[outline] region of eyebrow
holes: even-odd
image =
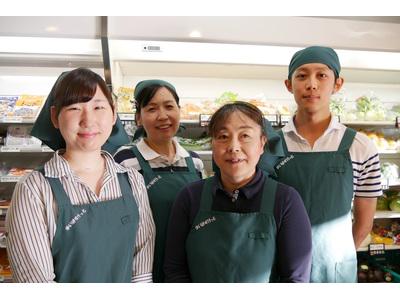
[[[254,129],[254,127],[247,125],[242,125],[244,126],[241,126],[237,129]],[[224,126],[222,127],[217,131],[227,130],[228,129]]]
[[[310,71],[310,68],[304,67],[300,67],[295,71],[297,72],[306,71]],[[330,69],[327,65],[325,68],[325,66],[323,67],[319,67],[314,70],[320,71],[323,70],[323,71],[330,70]]]

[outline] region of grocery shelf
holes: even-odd
[[[374,217],[375,219],[392,218],[400,218],[400,212],[390,211],[378,211],[378,209],[375,213]]]

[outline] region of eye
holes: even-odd
[[[299,79],[303,79],[307,76],[305,74],[301,73],[300,73],[296,75],[295,78]]]
[[[149,107],[149,108],[145,110],[148,112],[154,112],[157,110],[153,107]]]
[[[219,141],[223,141],[228,139],[228,135],[226,134],[218,134],[216,137],[217,140]]]
[[[101,106],[97,106],[96,105],[95,110],[101,110],[106,109],[106,107],[104,106],[99,105]]]
[[[318,75],[322,78],[326,78],[329,76],[325,73],[321,73]]]
[[[66,110],[69,111],[76,111],[80,110],[80,107],[78,106],[70,106],[66,107]]]

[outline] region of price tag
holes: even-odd
[[[20,177],[16,176],[4,176],[0,177],[0,182],[18,182]]]
[[[20,152],[21,150],[21,148],[20,147],[12,146],[3,146],[0,148],[0,152]]]
[[[21,123],[23,122],[23,118],[20,116],[15,116],[11,117],[4,117],[3,120],[4,123]]]
[[[209,122],[211,118],[211,115],[209,114],[200,114],[199,117],[200,126],[203,127],[208,126]]]
[[[135,114],[133,113],[119,113],[118,115],[121,120],[124,121],[134,121],[135,119]]]
[[[270,122],[272,126],[277,126],[279,125],[278,116],[279,115],[273,114],[266,114],[268,115],[264,115],[264,119],[265,118]]]
[[[372,243],[368,245],[369,251],[369,253],[371,256],[376,255],[381,255],[385,254],[385,244],[381,243]]]

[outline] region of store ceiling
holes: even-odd
[[[246,44],[299,46],[304,46],[312,44],[322,44],[343,49],[375,50],[382,51],[400,51],[400,17],[273,17],[269,16],[261,17],[233,17],[229,16],[219,17],[215,16],[199,17],[159,17],[135,16],[131,17],[108,17],[110,38],[124,39],[195,42],[239,43]],[[100,17],[89,17],[0,17],[0,36],[24,36],[57,37],[90,38],[100,38]],[[190,38],[189,33],[195,29],[202,33],[203,38]]]

